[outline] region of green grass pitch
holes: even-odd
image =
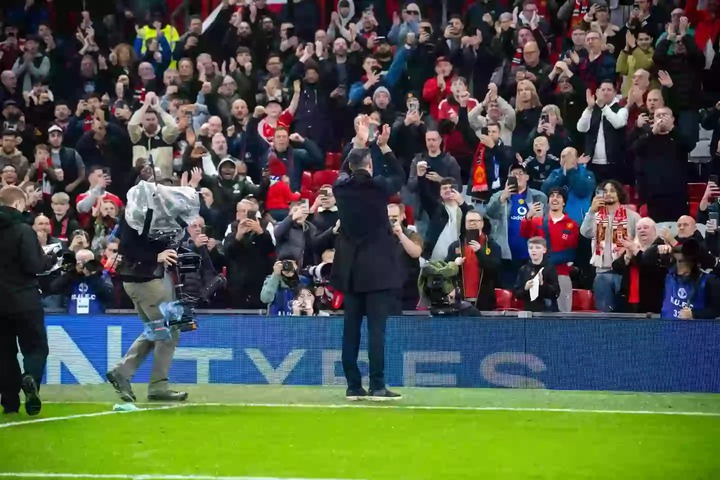
[[[343,388],[327,387],[223,386],[189,386],[192,404],[177,408],[110,414],[115,397],[109,385],[92,386],[46,386],[41,392],[46,403],[40,416],[0,416],[0,478],[24,478],[213,479],[226,478],[382,480],[540,479],[719,480],[720,472],[720,395],[664,394],[477,389],[400,389],[406,399],[388,404],[345,402]],[[135,387],[139,399],[145,395],[143,386]],[[142,407],[156,408],[160,405],[138,404]]]

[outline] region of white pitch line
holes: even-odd
[[[144,408],[132,411],[107,411],[63,416],[42,418],[5,423],[0,424],[0,429],[32,424],[53,422],[83,418],[87,418],[104,416],[117,414],[164,410],[190,406],[193,404],[182,404],[178,405],[173,405],[156,407]],[[9,476],[4,474],[0,474],[0,476]]]
[[[104,479],[109,480],[118,479],[141,480],[241,480],[348,480],[346,479],[314,479],[292,478],[270,477],[219,476],[199,475],[135,474],[86,474],[66,473],[26,472],[20,473],[4,472],[0,472],[0,477],[39,478],[65,478],[88,479]]]
[[[330,404],[256,403],[187,403],[182,405],[188,407],[221,407],[244,408],[291,408],[314,409],[351,409],[356,408],[360,409],[429,410],[452,411],[530,412],[597,414],[655,415],[720,417],[720,412],[716,412],[660,410],[626,410],[592,409],[530,407],[460,406],[438,406],[406,405],[399,403],[390,404],[387,402],[379,404],[368,401],[350,404]],[[87,402],[81,401],[71,402],[43,402],[47,404],[104,404],[104,402]]]

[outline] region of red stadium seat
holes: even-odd
[[[341,166],[342,158],[342,154],[337,152],[327,152],[325,159],[325,165],[326,169],[335,170],[339,170]]]
[[[313,173],[312,178],[312,184],[311,189],[317,191],[324,185],[328,184],[332,185],[338,177],[339,173],[337,170],[322,170]]]
[[[706,189],[706,183],[689,183],[688,188],[689,202],[699,202],[701,201]]]
[[[405,208],[405,213],[406,221],[408,225],[414,225],[415,223],[414,215],[414,211],[412,207],[406,205]]]
[[[311,172],[305,171],[304,170],[302,177],[301,187],[308,190],[312,189],[312,180],[313,178]]]
[[[623,185],[624,189],[625,192],[628,198],[628,203],[636,203],[637,199],[637,192],[633,185]]]
[[[648,213],[647,205],[646,204],[642,204],[644,205],[641,205],[638,211],[639,215],[644,218],[649,216]]]
[[[519,310],[516,305],[518,301],[513,298],[513,294],[510,290],[506,290],[497,288],[495,289],[496,303],[496,311],[514,311]]]
[[[317,192],[313,191],[309,189],[303,188],[300,193],[301,193],[301,198],[303,199],[307,199],[309,202],[311,206],[315,200],[317,196]]]
[[[594,296],[592,290],[573,289],[572,298],[572,311],[579,312],[591,312],[596,311],[595,309]]]
[[[698,201],[690,201],[689,204],[689,215],[693,217],[694,218],[696,217],[699,209],[699,205],[701,203]]]

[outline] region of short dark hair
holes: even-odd
[[[624,187],[618,180],[609,179],[602,182],[597,187],[604,190],[605,186],[609,184],[613,186],[616,191],[618,196],[618,200],[620,204],[626,204],[628,200],[628,197]]]
[[[243,54],[251,54],[251,52],[249,48],[245,46],[239,46],[236,51],[236,55]]]
[[[496,127],[501,130],[502,130],[501,126],[498,122],[490,120],[491,121],[487,121],[486,126],[486,128],[492,127],[490,126]]]
[[[372,161],[371,157],[370,150],[366,148],[359,149],[354,147],[348,154],[347,159],[350,170],[354,172],[354,171],[366,169],[366,168]]]
[[[188,20],[188,24],[193,20],[200,20],[202,23],[202,16],[200,15],[191,15]]]
[[[456,187],[456,183],[454,178],[450,177],[445,177],[441,179],[440,186],[450,185],[454,188]]]

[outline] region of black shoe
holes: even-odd
[[[19,395],[14,395],[10,396],[6,394],[0,395],[2,408],[2,414],[10,414],[19,413],[20,405],[21,405]]]
[[[375,401],[389,401],[400,400],[402,399],[402,395],[391,391],[386,388],[382,388],[384,389],[373,391],[372,389],[369,393],[368,400]]]
[[[122,401],[131,403],[136,401],[136,398],[132,390],[131,384],[126,378],[119,374],[113,371],[106,372],[106,377],[108,381],[114,388],[117,394],[118,394]]]
[[[368,395],[367,391],[362,387],[358,389],[346,389],[346,399],[350,401],[356,401],[365,399]]]
[[[21,387],[25,395],[25,409],[27,414],[31,416],[39,414],[41,410],[42,404],[39,394],[37,385],[34,379],[29,375],[25,375],[22,380]]]
[[[169,390],[168,391],[156,393],[148,394],[148,400],[151,401],[177,402],[185,401],[189,396],[187,392],[181,392]]]

